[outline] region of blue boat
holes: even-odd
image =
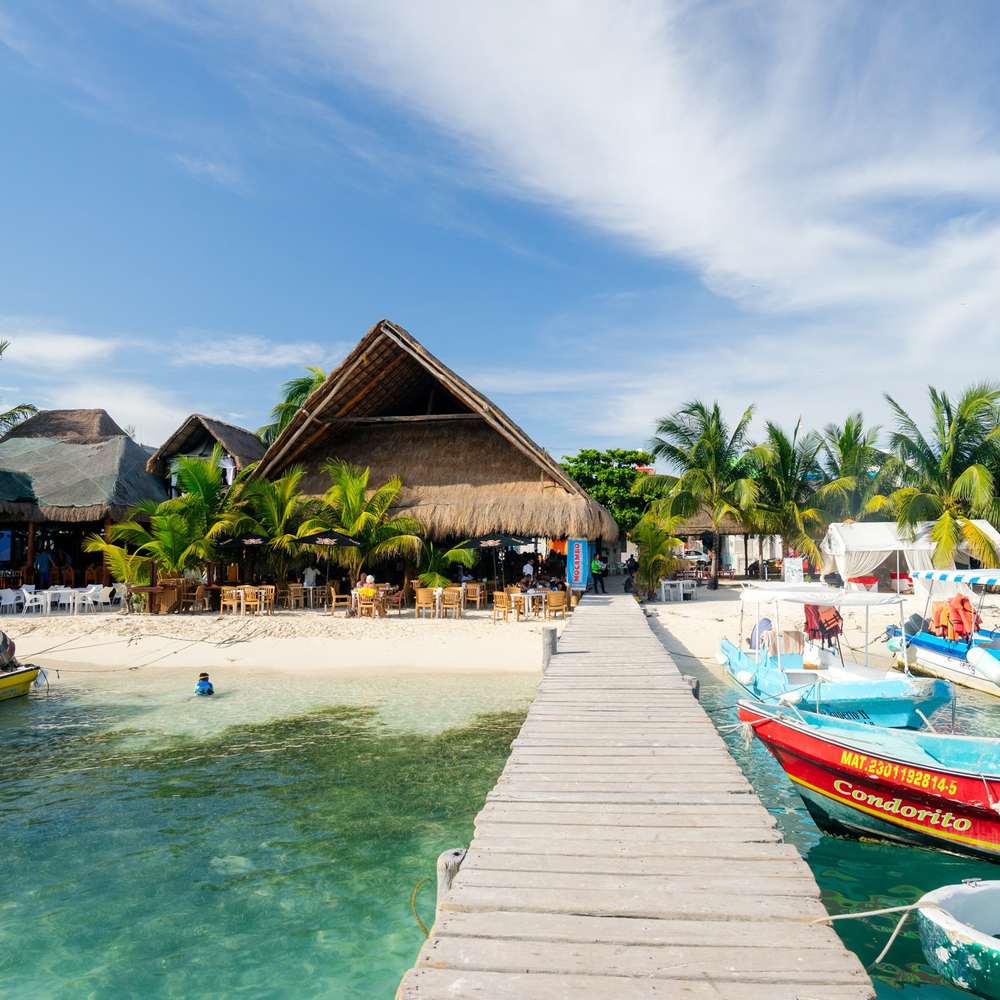
[[[866,664],[845,660],[839,649],[825,648],[808,640],[802,632],[781,633],[779,617],[771,648],[765,650],[763,641],[754,642],[757,648],[743,647],[723,639],[717,659],[725,668],[727,680],[755,701],[776,705],[797,706],[825,716],[888,728],[920,728],[932,714],[955,699],[954,687],[945,680],[894,675]],[[779,588],[752,588],[741,593],[742,604],[773,605],[777,611],[778,603],[807,604],[840,607],[868,607],[902,603],[898,596],[799,586]],[[781,647],[788,640],[794,649]],[[763,640],[756,630],[752,639]]]
[[[905,625],[905,640],[908,651],[905,665],[917,672],[940,678],[996,696],[1000,695],[1000,632],[978,629],[967,639],[951,640],[933,633],[926,618],[914,615]],[[934,598],[933,588],[936,582],[950,584],[953,592],[957,585],[1000,586],[1000,570],[921,570],[911,572],[911,579],[929,581],[928,610]],[[903,638],[901,625],[887,628],[891,651],[901,654]]]

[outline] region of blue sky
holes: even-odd
[[[0,0],[0,256],[0,334],[13,342],[0,367],[3,399],[46,406],[102,406],[156,445],[192,410],[255,428],[263,422],[281,383],[311,363],[330,368],[375,320],[387,315],[485,392],[557,457],[582,447],[639,446],[648,440],[655,420],[691,397],[719,398],[734,417],[753,401],[761,420],[821,426],[859,408],[883,422],[885,390],[921,414],[928,382],[956,392],[973,379],[994,378],[1000,304],[999,9],[993,3],[673,2],[504,3],[298,0]]]

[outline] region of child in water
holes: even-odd
[[[214,689],[209,679],[208,673],[202,672],[199,676],[199,678],[194,690],[194,694],[201,696],[210,696],[214,694]]]

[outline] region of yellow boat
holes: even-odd
[[[37,677],[40,671],[38,667],[30,666],[19,667],[11,671],[0,673],[0,701],[28,695],[31,684]]]

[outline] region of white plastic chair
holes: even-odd
[[[0,590],[0,614],[9,609],[11,613],[16,613],[19,609],[19,605],[24,604],[24,599],[21,594],[7,588]]]
[[[43,614],[48,614],[49,610],[49,597],[47,593],[35,593],[32,591],[24,594],[24,606],[21,613],[26,615],[32,608],[36,608]]]
[[[114,589],[110,586],[98,588],[97,592],[91,596],[96,610],[104,610],[106,607],[109,611],[113,606]]]
[[[73,603],[73,607],[74,613],[88,610],[92,612],[97,611],[94,600],[95,593],[89,587],[87,590],[71,592]]]

